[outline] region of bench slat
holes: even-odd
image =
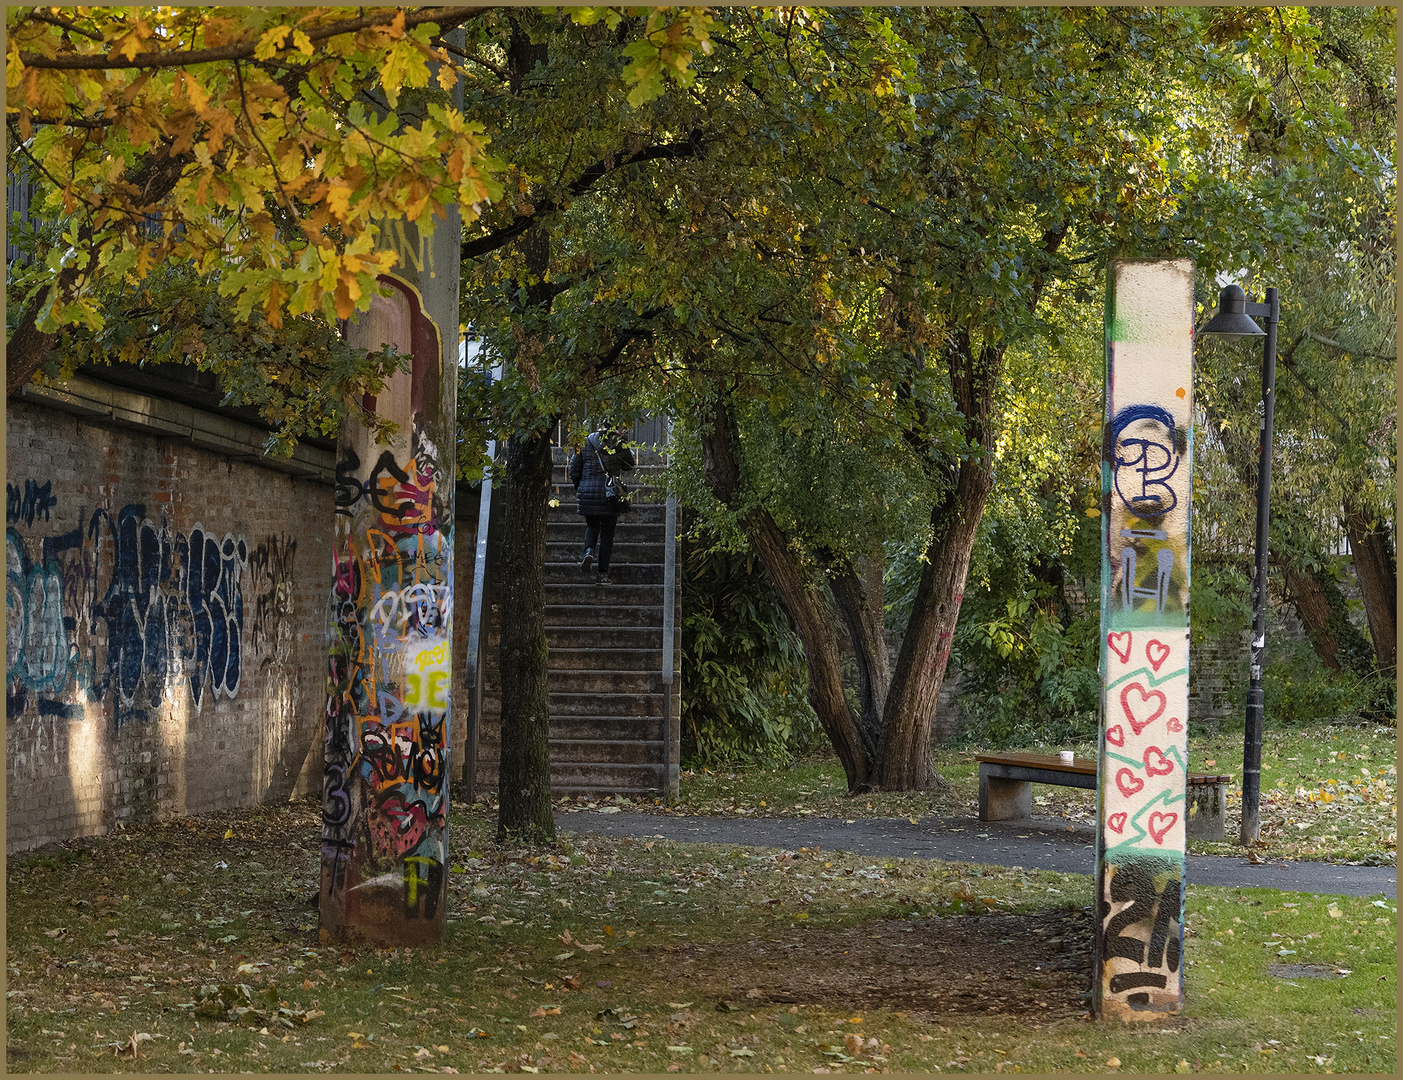
[[[1010,752],[1001,754],[975,755],[982,773],[990,766],[986,774],[1005,779],[1023,779],[1063,786],[1094,787],[1094,783],[1087,785],[1070,778],[1089,775],[1094,778],[1097,770],[1096,761],[1078,756],[1071,765],[1063,763],[1059,756],[1022,752]],[[1230,774],[1189,773],[1186,779],[1189,785],[1232,783]],[[1045,779],[1009,770],[1034,770],[1049,774]]]

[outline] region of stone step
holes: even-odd
[[[554,716],[550,723],[550,739],[598,741],[655,741],[661,738],[662,720],[660,716]],[[495,719],[482,724],[479,736],[479,747],[490,745],[495,756],[499,742],[499,725]]]
[[[618,793],[629,795],[650,791],[661,792],[663,773],[662,764],[630,765],[585,764],[558,765],[553,763],[551,770],[551,795],[557,798],[567,795],[604,795]],[[477,790],[482,791],[496,791],[498,768],[496,760],[479,760]]]
[[[597,585],[592,580],[573,583],[547,581],[545,589],[546,605],[568,605],[578,608],[584,608],[597,604],[610,607],[629,606],[657,608],[658,625],[661,625],[661,611],[663,596],[663,585],[660,580],[655,583],[621,583],[607,586]]]
[[[612,740],[589,738],[556,738],[553,734],[549,741],[552,768],[579,764],[602,765],[642,765],[661,760],[660,721],[654,739],[637,738],[625,740]],[[497,742],[479,739],[479,758],[500,761],[500,747]]]
[[[666,569],[660,564],[642,564],[621,559],[612,551],[609,578],[616,586],[645,585],[662,585]],[[565,562],[546,562],[545,567],[547,589],[553,586],[587,585],[594,586],[595,576],[599,571],[597,561],[589,572],[582,571],[579,561]]]
[[[547,687],[553,696],[555,691],[586,695],[648,696],[657,694],[661,676],[659,660],[659,670],[648,671],[640,670],[585,669],[557,670],[548,672]],[[485,694],[499,691],[501,684],[495,669],[489,669],[483,675],[483,689]],[[602,706],[600,711],[611,710],[613,706]],[[556,715],[553,705],[551,715]]]
[[[549,651],[549,664],[551,673],[564,672],[574,673],[609,672],[647,672],[659,667],[661,644],[660,639],[653,648],[584,647],[580,648],[558,647],[553,644]]]
[[[658,653],[662,646],[662,629],[657,626],[562,625],[548,626],[548,638],[551,658],[555,656],[557,650],[604,649],[641,649]]]
[[[662,713],[662,701],[659,684],[650,692],[590,692],[578,690],[556,690],[550,686],[548,699],[551,717],[660,717]],[[489,688],[485,673],[484,678],[482,712],[494,725],[500,715],[500,700],[497,690],[499,684],[493,683]]]
[[[584,605],[576,603],[553,603],[549,585],[544,613],[547,629],[558,626],[587,626],[593,624],[610,627],[648,627],[660,635],[663,617],[662,589],[655,590],[654,602],[650,604],[614,603],[620,597],[616,587],[610,586],[603,598],[611,602]]]

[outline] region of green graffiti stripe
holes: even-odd
[[[1179,804],[1177,808],[1182,822],[1185,809],[1182,796],[1169,791],[1162,791],[1148,802],[1127,823],[1127,827],[1135,829],[1136,834],[1103,851],[1103,861],[1108,860],[1114,855],[1129,850],[1140,852],[1148,851],[1164,859],[1173,858],[1158,846],[1154,848],[1140,848],[1135,845],[1149,836],[1148,828],[1140,823],[1158,805],[1169,807]],[[1183,855],[1179,854],[1178,861],[1182,864]],[[1102,821],[1101,830],[1104,836],[1105,827]]]
[[[1149,681],[1150,688],[1155,688],[1174,678],[1188,675],[1188,666],[1184,668],[1175,670],[1167,673],[1163,676],[1156,677],[1150,668],[1141,668],[1127,673],[1115,680],[1104,685],[1107,692],[1134,678],[1143,677]]]

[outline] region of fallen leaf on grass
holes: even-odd
[[[1122,1061],[1117,1057],[1113,1056],[1106,1061],[1107,1067],[1116,1068],[1120,1066]]]
[[[747,1048],[738,1048],[729,1051],[730,1056],[740,1058],[751,1058],[755,1057],[755,1052]]]
[[[666,1051],[670,1053],[683,1054],[689,1054],[693,1052],[693,1047],[682,1045],[670,1045],[665,1047]]]
[[[561,1009],[558,1005],[547,1008],[542,1006],[537,1008],[529,1014],[532,1018],[541,1018],[546,1016],[557,1015],[561,1015]]]
[[[466,1038],[487,1038],[491,1037],[491,1033],[482,1030],[476,1027],[473,1027],[466,1032]]]

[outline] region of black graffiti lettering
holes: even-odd
[[[1162,989],[1167,986],[1167,979],[1165,975],[1147,972],[1132,972],[1112,975],[1109,985],[1110,992],[1115,993],[1139,987],[1150,986]]]
[[[182,672],[198,708],[209,688],[216,697],[236,697],[243,667],[244,639],[243,577],[250,553],[245,539],[229,534],[217,539],[197,524],[186,536],[147,518],[144,503],[129,503],[115,513],[79,508],[79,526],[57,535],[27,539],[12,527],[7,529],[7,714],[14,719],[37,698],[43,716],[81,717],[79,698],[102,700],[110,692],[114,723],[148,718]],[[292,540],[272,538],[265,546],[268,571],[275,579],[270,605],[275,617],[290,609]],[[55,502],[50,485],[28,484],[25,490],[10,484],[6,500],[17,521],[46,520]],[[31,557],[30,548],[37,543],[39,558]]]
[[[1143,965],[1145,956],[1145,944],[1141,939],[1121,934],[1124,929],[1150,917],[1149,909],[1153,903],[1155,892],[1152,878],[1144,869],[1133,864],[1116,866],[1110,881],[1110,898],[1112,902],[1130,902],[1107,922],[1105,917],[1110,914],[1110,904],[1103,900],[1101,905],[1104,929],[1102,954],[1106,957],[1123,957]]]
[[[51,509],[58,503],[51,491],[53,481],[46,481],[41,487],[34,479],[27,479],[22,488],[15,484],[6,483],[6,524],[22,523],[31,527],[36,520],[49,521]]]
[[[1180,956],[1180,942],[1178,933],[1170,934],[1171,919],[1177,926],[1180,909],[1180,882],[1176,879],[1169,879],[1156,902],[1156,914],[1148,945],[1149,967],[1167,967],[1170,972],[1178,971]]]
[[[347,866],[355,846],[354,841],[330,839],[324,839],[321,844],[321,850],[324,888],[328,895],[335,895],[338,888],[344,885]]]
[[[365,488],[353,474],[359,469],[361,463],[355,451],[347,449],[348,456],[337,463],[335,476],[334,500],[337,514],[352,514],[351,508],[365,496]]]
[[[382,472],[401,483],[407,482],[409,478],[407,473],[396,464],[392,451],[386,450],[380,456],[365,485],[366,492],[370,500],[377,510],[384,515],[401,520],[414,512],[414,502],[406,501],[394,506],[388,504],[383,501],[379,482]]]

